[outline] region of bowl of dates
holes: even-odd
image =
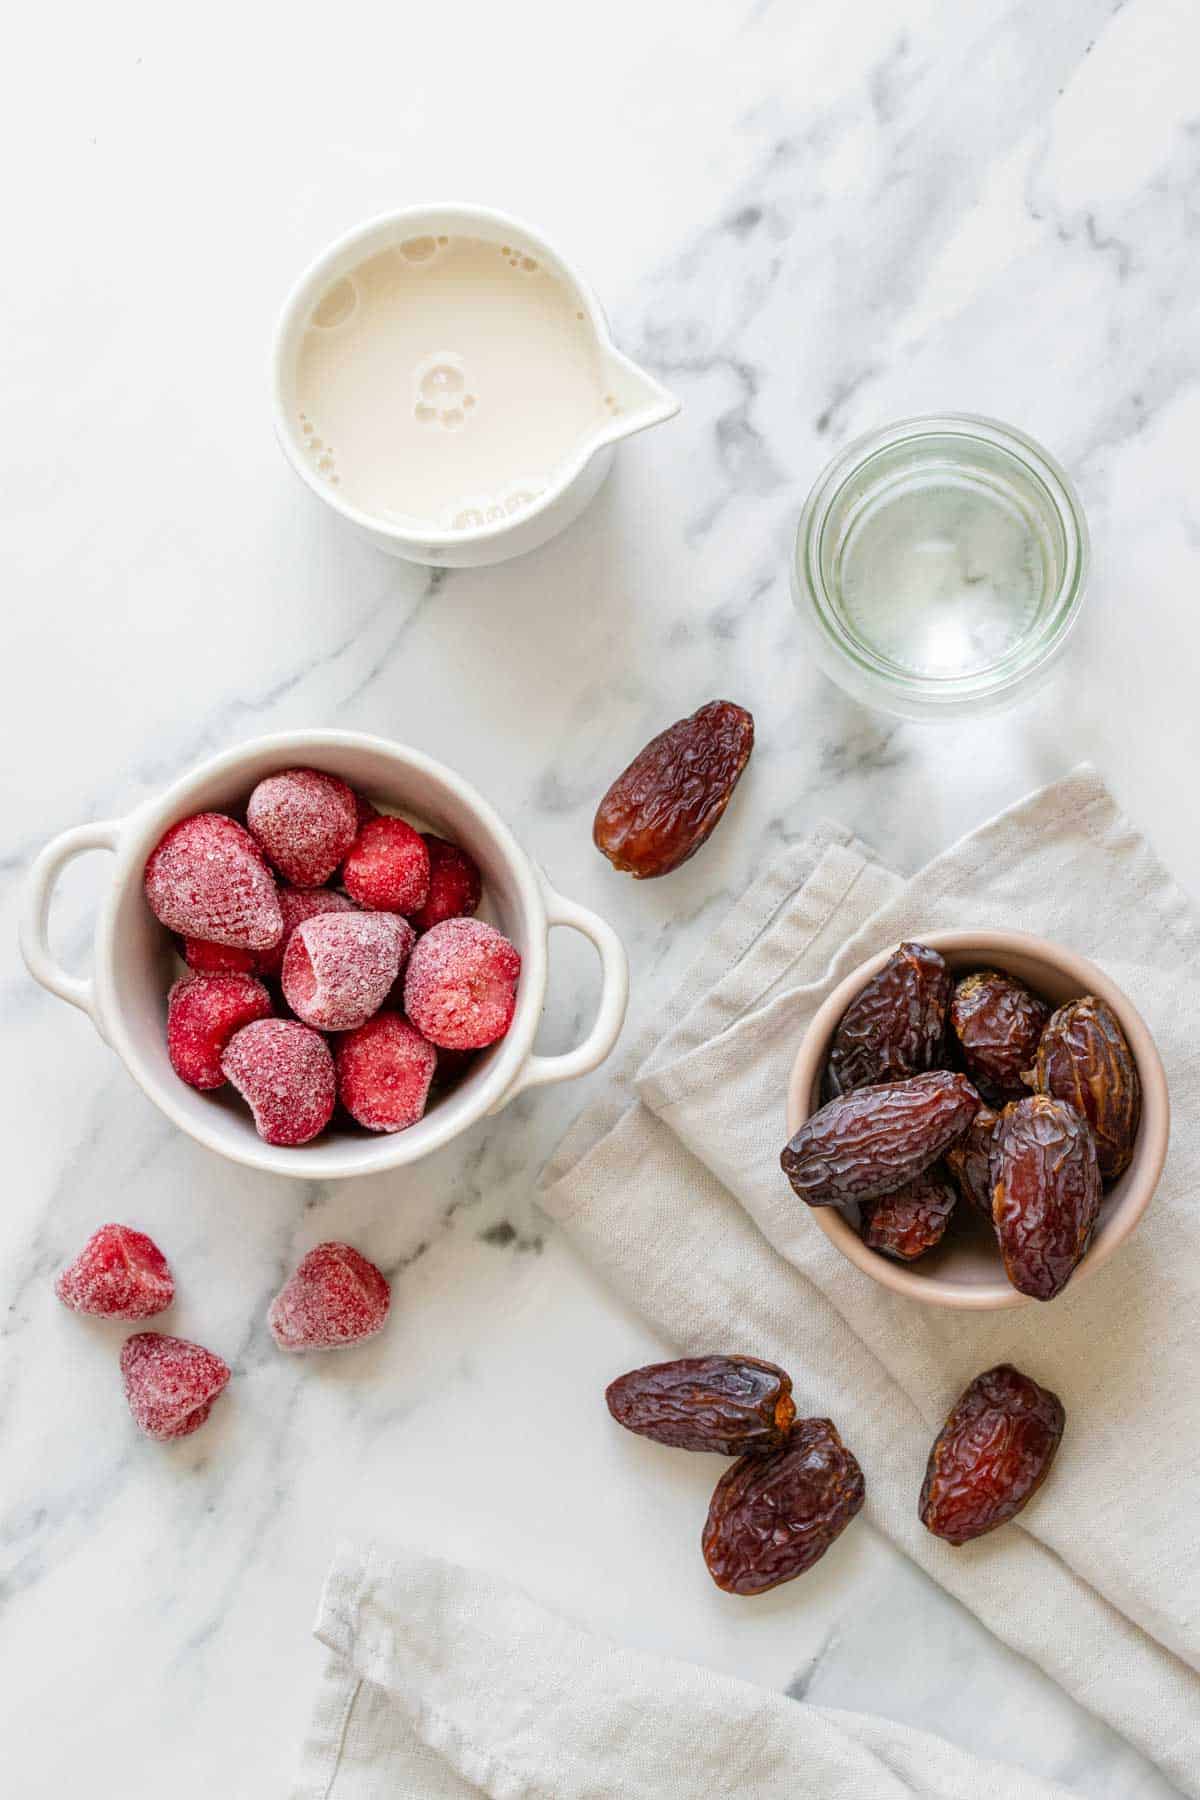
[[[1162,1063],[1147,1027],[1131,1001],[1100,968],[1072,951],[1027,933],[934,932],[871,957],[841,983],[815,1014],[792,1069],[781,1169],[800,1204],[849,1260],[883,1286],[927,1304],[987,1311],[1054,1299],[1106,1261],[1141,1220],[1161,1174],[1169,1134],[1169,1101]]]

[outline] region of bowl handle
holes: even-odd
[[[66,831],[50,842],[37,856],[26,879],[19,933],[21,953],[32,976],[47,990],[87,1013],[102,1038],[106,1036],[96,1006],[93,979],[69,974],[60,966],[50,949],[48,937],[49,912],[53,892],[63,868],[80,855],[95,849],[116,850],[124,822],[118,819],[83,825]]]
[[[598,915],[559,894],[541,874],[548,925],[575,928],[592,942],[601,960],[602,988],[598,1011],[590,1032],[575,1049],[556,1055],[531,1055],[500,1102],[489,1110],[496,1113],[520,1093],[532,1087],[574,1079],[593,1070],[609,1055],[622,1029],[628,1002],[629,974],[626,952],[616,932]]]

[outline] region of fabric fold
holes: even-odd
[[[330,1651],[319,1712],[295,1800],[456,1800],[480,1794],[499,1800],[705,1800],[738,1793],[764,1800],[909,1800],[916,1794],[947,1800],[1068,1800],[1067,1790],[957,1749],[934,1736],[874,1718],[805,1704],[711,1671],[618,1646],[552,1614],[506,1582],[414,1550],[391,1552],[340,1548],[323,1595],[316,1631]]]

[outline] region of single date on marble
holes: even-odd
[[[1031,1077],[1036,1090],[1068,1103],[1087,1120],[1094,1139],[1102,1179],[1111,1182],[1122,1174],[1131,1160],[1141,1111],[1140,1081],[1130,1047],[1117,1017],[1103,1000],[1086,995],[1059,1008],[1051,1017],[1039,1043]]]
[[[978,1094],[964,1075],[936,1070],[913,1079],[859,1089],[830,1101],[801,1126],[781,1153],[781,1165],[797,1195],[811,1206],[846,1206],[892,1193],[931,1166],[971,1123],[981,1103]]]
[[[618,870],[642,880],[666,875],[693,856],[707,840],[719,822],[748,761],[754,743],[754,723],[750,712],[729,701],[713,701],[666,729],[646,745],[610,787],[595,813],[594,844]]]
[[[826,1093],[832,1097],[869,1084],[900,1080],[938,1068],[942,1063],[951,978],[947,965],[939,952],[908,941],[900,945],[848,1006],[833,1035],[826,1075]]]
[[[1058,1397],[1006,1363],[976,1376],[952,1409],[931,1450],[919,1502],[919,1516],[929,1532],[957,1547],[1002,1525],[1022,1510],[1047,1476],[1063,1434],[1066,1413]]]
[[[795,1416],[790,1377],[779,1366],[750,1357],[713,1355],[660,1363],[633,1370],[611,1382],[605,1394],[611,1416],[628,1430],[672,1447],[734,1456],[777,1449],[785,1440]]]
[[[768,1454],[743,1456],[723,1476],[714,1491],[702,1537],[704,1560],[717,1586],[730,1593],[752,1597],[802,1575],[822,1557],[864,1505],[865,1485],[861,1468],[829,1419],[813,1418],[796,1421],[784,1446]]]
[[[1020,1292],[1046,1302],[1063,1290],[1086,1250],[1101,1202],[1101,1180],[1094,1139],[1085,1118],[1073,1107],[1048,1095],[1035,1095],[1006,1106],[994,1131],[991,1151],[992,1215],[1008,1279]]]

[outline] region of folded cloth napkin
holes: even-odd
[[[1194,910],[1092,771],[1083,770],[999,816],[905,882],[835,826],[790,849],[732,910],[652,1039],[637,1046],[608,1095],[580,1119],[544,1175],[543,1203],[586,1256],[681,1353],[739,1349],[782,1363],[792,1374],[801,1411],[832,1416],[866,1470],[868,1518],[993,1630],[1137,1746],[1187,1795],[1200,1796],[1200,1031],[1200,932]],[[998,927],[1029,929],[1090,955],[1128,992],[1156,1035],[1172,1091],[1174,1135],[1165,1175],[1144,1222],[1108,1265],[1051,1303],[987,1315],[923,1307],[873,1284],[835,1250],[779,1172],[788,1071],[808,1020],[833,986],[868,955],[931,930]],[[930,1537],[917,1521],[917,1498],[929,1445],[951,1404],[975,1373],[1007,1359],[1056,1391],[1066,1404],[1067,1429],[1051,1480],[1014,1525],[958,1550]],[[806,1794],[886,1793],[830,1778]],[[912,1791],[942,1793],[923,1767]]]
[[[908,1800],[915,1794],[958,1800],[1070,1800],[1066,1790],[959,1751],[935,1737],[875,1718],[810,1706],[701,1668],[617,1647],[552,1615],[506,1583],[416,1551],[383,1554],[340,1549],[323,1594],[317,1630],[329,1653],[294,1800],[455,1800],[483,1794],[494,1800],[705,1800],[734,1793],[755,1800]]]

